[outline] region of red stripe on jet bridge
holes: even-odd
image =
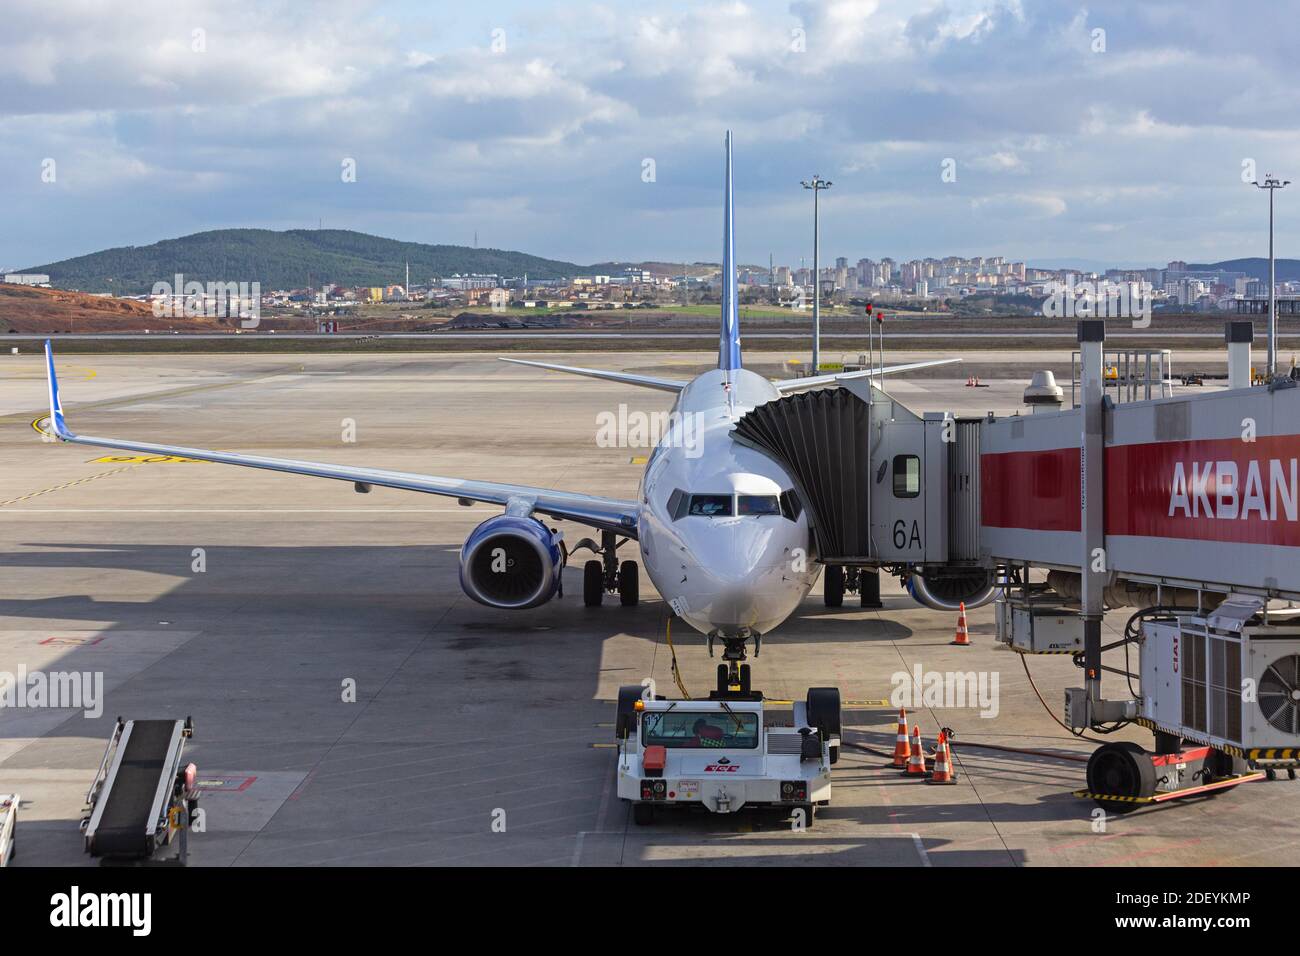
[[[1237,438],[1108,446],[1106,453],[1105,529],[1108,535],[1145,536],[1300,547],[1300,435],[1260,436],[1252,443]],[[992,527],[1075,532],[1079,531],[1079,448],[1069,448],[981,455],[982,524]]]
[[[1237,438],[1111,446],[1106,451],[1106,534],[1148,536],[1300,547],[1300,474],[1300,435],[1261,436],[1251,443]]]
[[[1078,447],[981,455],[981,521],[984,526],[1045,531],[1079,532],[1080,527],[1079,501],[1080,493],[1080,451]]]

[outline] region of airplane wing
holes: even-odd
[[[672,392],[681,392],[686,386],[688,382],[613,371],[575,367],[525,360],[499,357],[501,361],[601,379]]]
[[[877,377],[883,375],[960,362],[961,358],[938,359],[846,373],[838,373],[777,381],[773,383],[779,392],[783,394],[817,387],[835,385],[842,381],[861,378]]]
[[[633,538],[637,536],[638,502],[573,493],[520,485],[459,479],[389,470],[247,455],[176,446],[79,435],[68,429],[63,413],[50,342],[45,344],[50,408],[49,426],[55,436],[65,442],[160,455],[169,455],[294,474],[354,482],[358,491],[377,486],[455,497],[463,503],[481,502],[504,506],[528,506],[530,510],[558,518],[571,520]]]

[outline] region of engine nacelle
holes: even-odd
[[[918,603],[935,610],[956,611],[963,602],[968,610],[984,605],[992,600],[997,590],[992,572],[976,567],[927,567],[924,575],[915,571],[908,575],[905,586],[908,592]]]
[[[482,604],[501,609],[527,609],[543,604],[556,594],[560,586],[563,557],[557,536],[537,518],[501,514],[488,519],[475,528],[463,546],[460,555],[460,584],[467,595]]]

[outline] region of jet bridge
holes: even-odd
[[[1108,731],[1133,722],[1154,732],[1154,753],[1129,743],[1105,744],[1091,758],[1084,795],[1118,811],[1250,780],[1245,771],[1300,770],[1300,612],[1270,608],[1270,600],[1300,601],[1300,388],[1291,377],[1251,387],[1249,323],[1228,322],[1229,389],[1183,397],[1166,386],[1168,359],[1124,366],[1112,376],[1105,360],[1103,321],[1080,321],[1076,408],[1005,417],[959,418],[947,412],[917,415],[865,380],[844,380],[839,390],[779,399],[751,411],[738,422],[735,437],[774,456],[789,469],[813,519],[818,559],[832,572],[838,566],[883,567],[904,577],[915,598],[940,608],[978,590],[998,597],[997,638],[1021,653],[1070,653],[1081,670],[1081,686],[1065,691],[1065,722],[1074,730]],[[1107,609],[1131,608],[1121,641],[1102,645],[1102,622]],[[1106,670],[1140,684],[1132,698],[1108,699],[1101,692]],[[1102,651],[1134,645],[1138,672],[1102,664]],[[1149,365],[1159,377],[1155,388],[1135,387],[1150,380]]]
[[[918,600],[935,607],[975,606],[992,598],[991,573],[979,552],[980,449],[981,420],[938,413],[920,416],[865,380],[846,379],[842,387],[795,394],[756,407],[741,418],[733,433],[735,439],[773,457],[791,474],[810,517],[817,559],[831,569],[849,569],[849,574],[886,567],[907,577]]]

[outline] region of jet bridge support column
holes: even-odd
[[[1103,320],[1083,320],[1078,322],[1081,376],[1080,502],[1082,613],[1084,648],[1085,689],[1091,715],[1098,711],[1101,698],[1101,630],[1104,610],[1103,595],[1107,580],[1104,540],[1104,387],[1103,356],[1105,333]]]
[[[1225,324],[1225,336],[1228,354],[1229,389],[1249,388],[1251,384],[1251,346],[1253,339],[1253,323],[1249,321],[1230,321]]]

